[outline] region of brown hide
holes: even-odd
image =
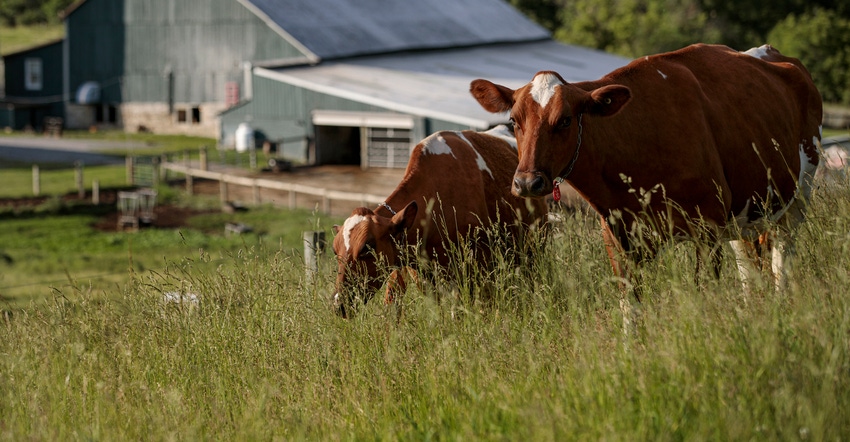
[[[352,291],[361,290],[365,302],[385,282],[378,278],[384,267],[394,268],[400,264],[399,242],[420,246],[420,254],[440,265],[447,266],[449,257],[443,244],[457,243],[460,237],[467,235],[476,228],[500,220],[511,235],[519,235],[530,225],[539,223],[548,212],[542,200],[528,200],[511,194],[511,181],[518,163],[515,149],[505,140],[487,133],[442,131],[425,138],[413,149],[404,178],[384,203],[390,208],[380,205],[375,209],[356,208],[342,227],[336,226],[333,247],[339,263],[335,301],[344,316],[346,306],[351,306]],[[404,288],[403,272],[393,274],[392,287]],[[480,256],[485,256],[487,251],[481,250]],[[394,296],[388,292],[388,300]]]
[[[727,234],[726,225],[737,224],[746,239],[756,239],[763,228],[758,219],[770,215],[775,222],[783,215],[790,225],[802,219],[802,200],[808,198],[813,173],[818,162],[822,101],[806,69],[795,59],[784,56],[768,45],[741,53],[723,46],[698,44],[670,53],[642,57],[596,81],[568,83],[554,72],[539,72],[531,82],[516,91],[481,79],[471,83],[471,94],[490,112],[509,112],[515,124],[520,159],[513,185],[517,195],[540,197],[552,191],[554,179],[562,176],[602,215],[607,243],[619,244],[627,251],[636,247],[629,233],[638,217],[661,223],[670,234],[697,235],[692,220],[705,220],[712,236]],[[623,275],[612,250],[608,249],[618,274]]]

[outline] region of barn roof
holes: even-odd
[[[547,31],[520,13],[504,0],[426,0],[404,1],[368,0],[238,0],[260,17],[287,40],[315,61],[361,55],[425,49],[431,49],[547,39],[551,36]]]
[[[469,93],[470,82],[477,78],[483,78],[514,88],[522,86],[531,80],[536,72],[543,70],[557,71],[568,81],[572,82],[596,79],[616,68],[627,64],[630,60],[598,51],[547,40],[545,41],[494,45],[480,47],[364,57],[323,63],[317,66],[273,69],[255,68],[256,75],[315,91],[381,107],[403,113],[453,122],[482,130],[507,121],[507,115],[494,115],[484,111]]]

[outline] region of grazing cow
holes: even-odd
[[[742,53],[723,46],[699,44],[669,53],[643,57],[594,81],[569,83],[555,72],[538,72],[529,84],[515,90],[481,79],[471,82],[471,93],[484,108],[492,113],[509,112],[518,142],[519,164],[513,179],[513,191],[517,196],[540,197],[552,192],[554,185],[566,180],[601,214],[605,242],[614,272],[625,279],[631,276],[627,264],[655,256],[654,238],[685,236],[708,239],[716,275],[719,271],[719,239],[732,239],[745,288],[753,242],[775,224],[782,228],[770,242],[773,248],[772,263],[778,289],[786,283],[782,250],[791,251],[790,228],[802,220],[819,159],[822,113],[822,100],[807,70],[798,60],[784,56],[768,44]],[[706,247],[697,256],[705,257]]]
[[[542,220],[548,211],[543,200],[528,200],[511,194],[511,182],[517,165],[516,140],[504,125],[487,132],[459,131],[443,131],[432,134],[414,147],[403,179],[389,197],[374,210],[363,207],[355,209],[342,226],[334,226],[333,248],[338,260],[338,273],[334,300],[338,313],[344,316],[350,315],[356,293],[361,292],[365,303],[385,282],[378,277],[382,266],[397,269],[402,260],[403,248],[418,245],[420,254],[442,266],[450,264],[446,246],[472,233],[477,228],[500,222],[514,239]],[[397,270],[392,273],[387,290],[387,302],[391,302],[395,294],[404,292],[406,271]],[[483,243],[479,243],[479,257],[486,258],[487,251],[482,249]]]

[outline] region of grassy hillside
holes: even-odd
[[[395,307],[370,302],[353,320],[340,320],[329,308],[335,274],[334,257],[324,255],[317,280],[306,279],[299,257],[273,241],[247,243],[216,255],[187,237],[171,242],[200,253],[190,255],[164,248],[156,272],[130,273],[128,284],[97,288],[70,272],[69,283],[52,290],[45,303],[11,309],[0,321],[0,439],[73,440],[89,439],[346,440],[842,440],[850,437],[850,289],[850,195],[844,182],[840,187],[819,190],[811,209],[811,220],[799,230],[798,254],[790,289],[782,294],[773,293],[767,280],[743,294],[730,256],[718,281],[703,275],[701,288],[695,284],[693,250],[687,243],[671,246],[644,269],[642,319],[630,337],[623,334],[617,281],[612,279],[594,215],[570,214],[532,268],[500,262],[492,273],[468,269],[457,285],[442,280],[413,289]],[[165,303],[165,292],[197,293],[199,303]],[[132,254],[125,244],[123,257],[110,258],[127,262]]]
[[[4,26],[0,27],[0,55],[5,55],[17,52],[64,37],[64,25],[60,24],[54,25],[32,26],[24,26],[12,27]]]

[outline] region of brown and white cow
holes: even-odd
[[[366,303],[385,282],[380,276],[383,268],[399,269],[404,251],[399,248],[418,246],[421,255],[442,266],[448,265],[450,256],[445,248],[477,229],[498,222],[503,223],[507,233],[516,238],[543,220],[548,210],[543,200],[529,200],[511,194],[511,184],[517,163],[515,138],[504,125],[487,132],[461,131],[442,131],[430,135],[413,148],[404,178],[387,199],[374,210],[363,207],[355,209],[341,226],[334,226],[333,248],[338,260],[338,273],[334,301],[339,314],[346,316],[350,314],[358,293]],[[387,302],[406,288],[404,279],[408,272],[396,270],[391,276],[387,290]],[[479,250],[482,257],[487,251]]]
[[[515,128],[520,161],[513,180],[513,192],[518,196],[541,197],[553,191],[553,186],[565,179],[601,214],[606,247],[614,270],[621,277],[630,277],[627,263],[654,256],[655,248],[638,246],[640,220],[650,222],[649,236],[702,236],[700,229],[708,226],[707,235],[716,248],[718,238],[732,239],[745,287],[749,275],[744,261],[758,237],[773,225],[783,226],[782,235],[773,239],[773,265],[778,288],[786,284],[782,250],[790,244],[789,229],[802,220],[819,157],[822,114],[822,100],[806,68],[796,59],[786,57],[767,44],[741,53],[724,46],[696,44],[677,51],[641,58],[594,81],[569,83],[555,72],[538,72],[530,83],[515,90],[481,79],[471,82],[471,93],[486,110],[496,113],[509,112]],[[715,272],[719,273],[719,256],[714,253]]]

